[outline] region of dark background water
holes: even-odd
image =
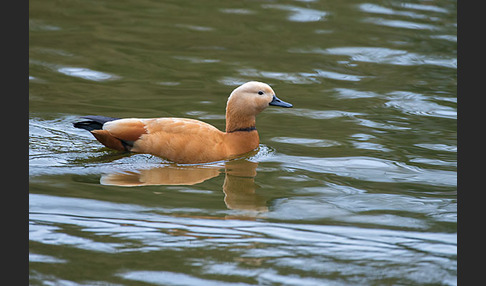
[[[29,280],[32,285],[424,285],[457,285],[457,1],[126,1],[37,1],[29,2]],[[251,79],[269,83],[280,98],[295,105],[292,109],[269,108],[256,118],[261,142],[259,150],[239,160],[196,166],[179,166],[149,155],[117,153],[102,147],[89,133],[71,127],[80,115],[96,114],[117,117],[184,117],[201,119],[223,130],[226,98],[235,87]]]

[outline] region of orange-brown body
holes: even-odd
[[[266,84],[258,82],[249,82],[234,90],[228,99],[226,114],[226,132],[222,132],[213,126],[199,120],[182,118],[150,118],[140,119],[136,118],[112,119],[102,122],[99,129],[83,127],[84,122],[75,123],[75,127],[86,129],[90,131],[98,141],[110,148],[117,150],[152,154],[179,163],[203,163],[230,159],[249,152],[257,148],[259,144],[259,137],[255,125],[256,115],[265,109],[269,104],[284,107],[292,107],[292,105],[278,99],[271,88]]]

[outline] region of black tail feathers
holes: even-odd
[[[89,120],[85,121],[74,122],[73,125],[76,128],[84,129],[89,131],[102,129],[103,124],[109,121],[111,121],[116,120],[120,118],[117,118],[102,116],[91,115],[87,116],[83,116],[80,118],[84,118]]]

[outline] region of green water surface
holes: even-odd
[[[457,1],[325,1],[321,0],[231,1],[35,1],[29,1],[29,279],[31,285],[457,285]],[[295,105],[292,109],[270,107],[256,118],[261,143],[259,149],[237,160],[192,166],[180,166],[150,155],[121,153],[104,148],[87,132],[71,126],[82,115],[101,115],[113,117],[183,117],[203,120],[224,131],[226,98],[235,87],[251,79],[269,83],[279,98]]]

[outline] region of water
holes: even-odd
[[[62,2],[40,1],[29,2],[29,280],[32,285],[457,285],[457,26],[456,1],[247,1],[243,2],[213,1],[102,1]],[[236,86],[251,79],[269,83],[280,98],[295,105],[292,109],[269,108],[256,118],[261,141],[260,149],[240,159],[203,165],[177,165],[149,155],[120,153],[103,148],[88,132],[71,127],[80,115],[95,114],[116,117],[187,117],[203,120],[223,130],[226,98]]]

